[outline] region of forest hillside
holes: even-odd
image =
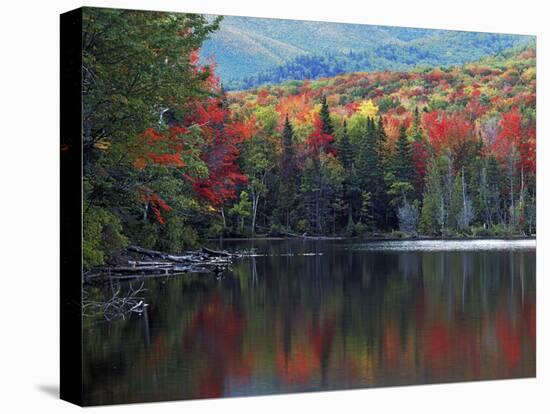
[[[386,235],[393,237],[430,236],[509,236],[533,234],[535,227],[536,56],[534,46],[526,44],[470,64],[398,71],[361,72],[311,80],[293,80],[236,92],[225,91],[216,72],[222,65],[206,64],[199,57],[204,42],[216,34],[222,20],[196,15],[85,8],[83,23],[83,135],[84,263],[87,268],[107,263],[128,243],[177,253],[209,238],[255,236],[336,236],[367,237]]]

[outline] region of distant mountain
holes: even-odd
[[[214,60],[218,65],[216,71],[227,89],[241,89],[254,87],[266,83],[275,83],[291,79],[312,79],[354,71],[401,70],[421,66],[442,66],[466,63],[527,42],[534,38],[530,36],[395,27],[289,20],[226,16],[220,25],[220,29],[205,42],[201,51],[203,61]]]

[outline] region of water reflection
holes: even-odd
[[[115,323],[98,323],[89,319],[85,328],[85,379],[86,401],[90,404],[100,404],[272,393],[531,376],[535,375],[535,249],[432,251],[386,251],[362,249],[339,242],[268,241],[237,244],[244,248],[255,247],[266,255],[247,259],[239,263],[220,281],[213,276],[193,275],[175,278],[167,281],[151,280],[147,282],[149,309],[144,315]]]

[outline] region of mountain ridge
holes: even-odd
[[[220,29],[204,42],[201,54],[203,61],[215,61],[217,65],[216,71],[227,90],[246,89],[268,83],[274,83],[293,79],[297,80],[310,79],[356,71],[391,70],[402,70],[422,66],[434,67],[467,63],[528,42],[534,36],[427,29],[290,20],[225,16],[220,25]]]

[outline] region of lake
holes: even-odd
[[[536,376],[536,257],[534,240],[512,240],[363,242],[344,240],[250,240],[211,245],[229,250],[254,248],[257,254],[238,261],[221,277],[209,274],[193,274],[146,280],[145,285],[146,312],[111,322],[90,318],[84,319],[84,401],[87,405],[264,394],[526,377]],[[107,297],[113,286],[104,288]],[[129,282],[120,287],[129,290]]]

